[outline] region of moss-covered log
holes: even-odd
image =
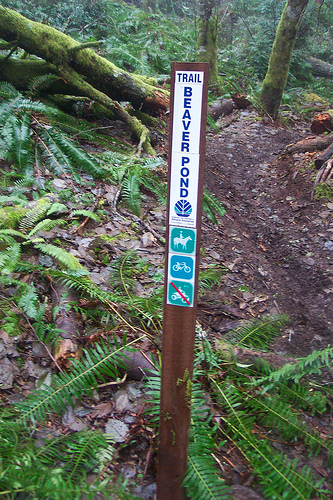
[[[60,73],[62,69],[72,69],[83,76],[88,83],[111,98],[120,101],[130,101],[135,108],[157,109],[166,110],[169,102],[169,95],[167,91],[156,87],[156,82],[148,80],[144,77],[133,75],[119,68],[106,59],[100,56],[92,48],[86,48],[69,36],[47,25],[29,20],[13,10],[0,6],[0,38],[8,42],[17,41],[17,45],[30,54],[34,54],[49,63],[55,66]],[[6,62],[2,61],[0,70],[5,71]]]
[[[260,100],[265,110],[271,117],[275,119],[277,115],[287,80],[288,73],[293,49],[303,14],[308,4],[308,0],[287,0],[280,22],[278,26],[270,57],[268,69],[261,90]]]
[[[6,81],[11,83],[20,91],[26,91],[30,89],[33,81],[48,74],[52,74],[57,75],[57,71],[55,66],[50,64],[45,61],[38,59],[16,59],[10,58],[6,59],[6,56],[0,54],[0,81]],[[52,84],[52,92],[59,93],[68,92],[68,87],[64,81],[59,78],[57,82],[53,81]],[[51,84],[50,81],[48,88]]]

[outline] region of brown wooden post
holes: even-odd
[[[171,112],[169,158],[169,181],[166,248],[164,311],[162,349],[162,367],[157,484],[157,500],[185,500],[185,490],[181,485],[186,472],[191,409],[191,392],[193,369],[197,299],[197,288],[201,227],[203,179],[206,127],[208,80],[209,63],[171,63]]]

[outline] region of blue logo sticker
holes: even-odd
[[[188,201],[184,200],[181,200],[176,203],[174,208],[177,216],[182,217],[188,217],[191,215],[192,211],[192,207],[190,203]]]

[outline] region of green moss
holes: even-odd
[[[24,216],[27,210],[23,207],[18,205],[12,206],[4,207],[0,209],[0,228],[13,228],[17,227],[20,221]]]
[[[221,80],[218,73],[217,58],[217,20],[215,15],[208,20],[200,20],[198,27],[199,32],[197,40],[196,58],[196,62],[209,62],[209,83],[214,85],[215,84],[219,84]]]
[[[284,89],[286,85],[290,63],[294,45],[304,9],[306,5],[300,9],[299,7],[291,5],[287,2],[277,29],[273,45],[268,68],[262,87],[260,98],[265,110],[272,118],[276,118],[281,101]]]
[[[333,200],[333,185],[332,181],[328,181],[326,182],[321,183],[315,188],[314,193],[314,198],[317,199],[326,198],[330,200]]]
[[[186,369],[184,373],[184,375],[183,379],[178,379],[176,384],[178,388],[180,386],[184,383],[185,385],[186,383],[186,395],[185,393],[186,400],[186,404],[189,408],[191,407],[192,397],[192,389],[193,383],[190,376],[188,369]]]
[[[329,102],[314,93],[306,93],[306,92],[301,95],[306,103],[320,103],[324,105],[329,105]],[[333,111],[333,110],[329,110],[326,112],[332,111]]]

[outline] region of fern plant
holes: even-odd
[[[97,388],[98,380],[105,382],[105,376],[117,379],[119,372],[119,368],[125,368],[124,359],[124,349],[129,350],[134,343],[138,342],[142,337],[126,344],[126,337],[124,337],[121,345],[114,336],[112,346],[111,342],[105,343],[97,344],[95,348],[84,350],[84,357],[81,361],[73,360],[72,365],[71,372],[67,373],[60,373],[54,376],[52,386],[46,386],[27,397],[25,400],[15,405],[20,412],[19,421],[25,423],[30,420],[33,421],[43,421],[47,413],[53,411],[61,413],[66,409],[67,405],[75,406],[75,399],[81,400],[83,394],[91,394],[93,390]]]
[[[284,369],[275,370],[265,363],[245,365],[229,360],[228,376],[221,380],[209,373],[209,378],[217,402],[222,410],[223,432],[242,452],[254,469],[263,492],[269,499],[292,498],[310,499],[314,493],[319,498],[326,498],[326,493],[321,487],[321,481],[315,479],[309,467],[299,467],[296,460],[290,460],[282,453],[278,453],[271,447],[269,432],[274,432],[275,439],[282,439],[288,442],[299,442],[308,450],[309,456],[322,452],[331,460],[333,448],[329,442],[321,437],[315,429],[305,424],[304,417],[293,406],[295,399],[303,399],[303,407],[306,400],[305,394],[309,384],[305,381],[304,391],[297,390],[294,385],[286,388],[287,377],[283,378]],[[253,342],[251,336],[251,326],[249,325],[241,332],[246,334],[236,342],[238,346],[245,346],[262,344],[262,334],[266,336],[264,346],[267,347],[267,321],[265,322],[261,333],[258,323],[253,324]],[[312,410],[323,411],[322,402],[326,395],[322,394],[316,399],[319,404],[315,407],[315,399],[311,398]],[[320,356],[311,357],[308,361],[318,373],[318,365],[314,359]],[[322,355],[322,368],[326,367],[328,354],[324,351]],[[304,377],[307,372],[307,362],[301,364]],[[276,384],[271,384],[276,370],[282,374],[276,377]],[[267,439],[258,438],[257,435],[264,435]],[[300,375],[298,383],[304,381]],[[286,321],[282,318],[281,326]],[[274,327],[271,331],[274,338]]]
[[[219,476],[218,472],[215,466],[216,463],[212,452],[217,451],[217,426],[212,424],[212,419],[210,414],[207,415],[207,408],[205,404],[205,397],[203,388],[198,379],[201,379],[202,371],[198,368],[194,370],[191,402],[192,400],[192,413],[188,455],[188,466],[186,476],[184,479],[183,484],[186,490],[186,495],[193,500],[224,500],[231,499],[229,489],[223,480]],[[147,395],[149,398],[150,406],[146,412],[151,418],[153,424],[158,425],[159,407],[161,380],[160,371],[146,382]]]
[[[184,482],[189,498],[227,498],[228,493],[218,476],[213,454],[221,436],[241,452],[255,476],[258,489],[270,500],[293,499],[309,500],[314,497],[320,499],[327,498],[327,493],[322,487],[323,480],[315,478],[309,466],[299,466],[296,460],[290,460],[288,455],[277,451],[271,444],[271,440],[284,440],[287,448],[289,443],[299,443],[307,450],[309,457],[322,453],[331,461],[333,449],[331,443],[305,422],[303,414],[293,407],[294,398],[286,398],[286,380],[281,371],[280,376],[276,376],[276,383],[271,386],[274,370],[265,363],[245,365],[232,358],[226,360],[213,350],[209,342],[200,329],[200,336],[197,342],[196,349],[192,403],[192,417],[188,461],[188,471]],[[266,337],[265,347],[276,334],[276,328],[285,324],[286,318],[274,318],[270,328],[267,320],[262,321],[262,332],[257,321],[252,324],[253,340],[251,336],[251,325],[249,324],[243,329],[245,345],[263,345],[262,339]],[[299,362],[305,378],[311,364],[316,376],[320,365],[321,369],[325,370],[331,354],[324,350],[321,355],[317,354]],[[210,388],[209,392],[214,401],[214,409],[218,414],[219,425],[214,424],[210,415],[203,417],[202,410],[206,405],[201,383]],[[154,406],[149,411],[152,415],[153,421],[157,421],[160,381],[155,377],[149,380],[150,393]],[[243,346],[241,338],[230,332],[230,338],[236,338],[239,346]],[[299,377],[298,384],[304,383],[304,377]],[[319,404],[314,410],[321,411],[323,406]],[[291,372],[294,377],[298,369]],[[324,387],[320,394],[323,398]]]
[[[66,123],[63,113],[54,107],[26,98],[11,85],[7,83],[0,83],[0,139],[1,143],[0,158],[9,159],[14,165],[20,174],[28,178],[32,178],[36,165],[39,169],[44,165],[57,175],[73,173],[80,169],[95,176],[101,176],[102,172],[94,158],[66,136],[61,130],[65,128],[73,132],[73,126],[71,129],[69,124],[75,122],[75,131],[83,135],[88,133],[88,126],[83,122],[77,119],[70,119],[66,114]]]
[[[166,200],[167,184],[166,186],[165,165],[162,158],[152,158],[144,159],[134,156],[129,157],[115,152],[106,151],[102,154],[98,155],[98,160],[102,168],[104,169],[109,180],[118,187],[118,195],[135,215],[140,216],[142,203],[144,192],[153,194],[158,200],[164,204]]]
[[[113,18],[118,30],[110,32],[105,42],[105,49],[108,54],[108,58],[115,62],[126,70],[150,76],[163,76],[169,74],[169,65],[171,60],[192,60],[195,43],[194,26],[189,17],[185,16],[182,20],[181,26],[159,13],[151,14],[146,13],[142,10],[126,4],[116,3],[113,7]]]
[[[15,419],[15,415],[4,410],[0,417],[0,450],[1,462],[0,485],[0,496],[7,499],[29,498],[59,500],[66,498],[73,500],[84,497],[92,500],[97,494],[116,495],[120,499],[135,499],[127,491],[126,486],[110,486],[109,480],[98,479],[98,474],[92,483],[87,482],[87,471],[91,470],[99,472],[112,457],[114,451],[111,437],[96,431],[85,431],[52,437],[52,432],[46,433],[43,437],[43,430],[36,433],[23,427]]]

